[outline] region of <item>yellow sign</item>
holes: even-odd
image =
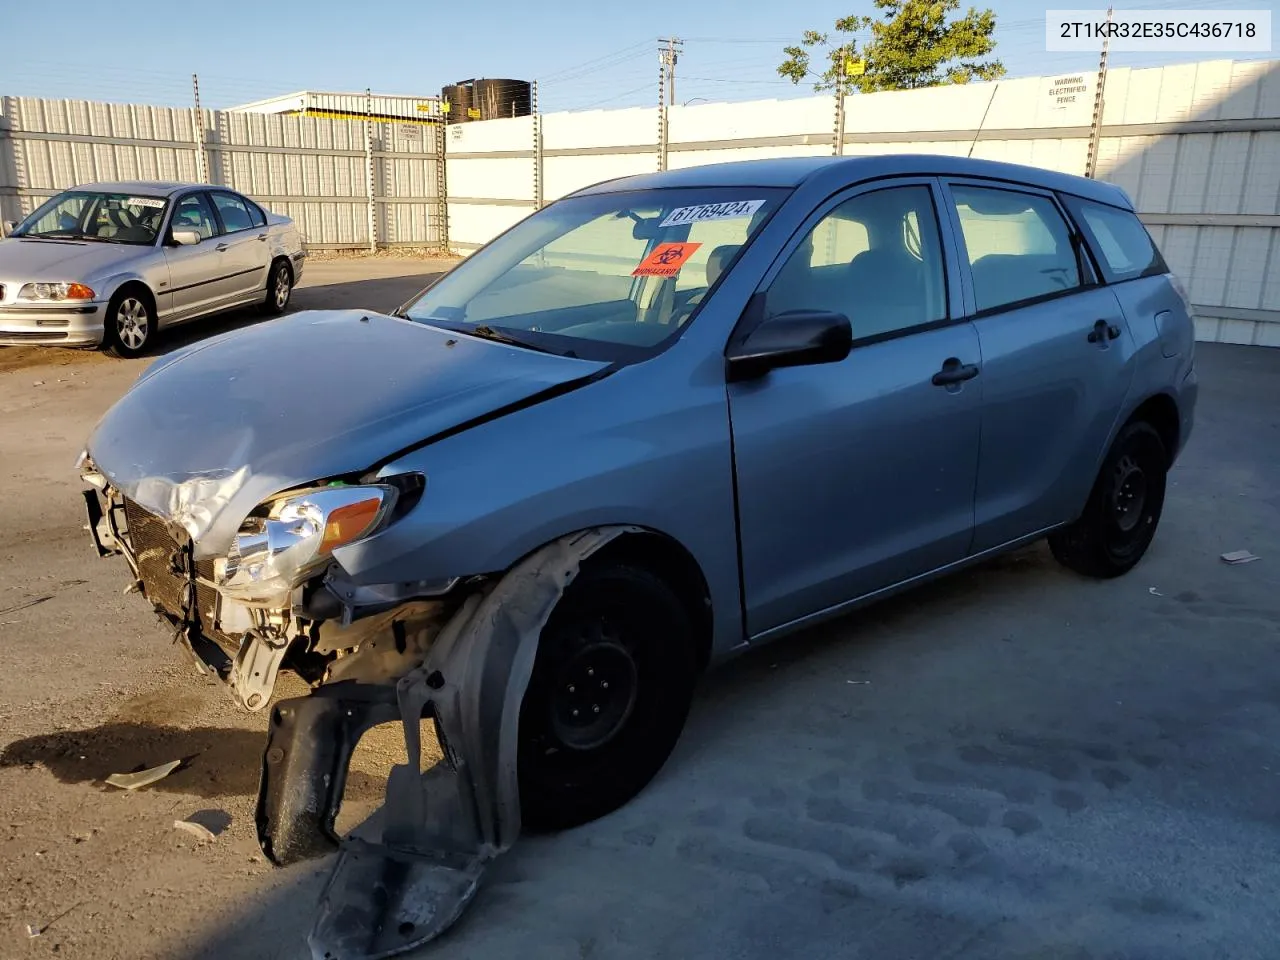
[[[844,62],[845,76],[861,76],[865,74],[866,70],[866,62],[862,59],[855,60],[851,58],[846,58]]]
[[[469,108],[467,112],[469,118],[474,119],[479,119],[481,116],[481,111],[477,108]]]

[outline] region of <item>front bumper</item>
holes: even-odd
[[[0,345],[99,346],[104,336],[105,303],[70,304],[65,302],[46,304],[18,304],[0,307]]]

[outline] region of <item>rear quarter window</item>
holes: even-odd
[[[1166,263],[1145,227],[1133,212],[1073,197],[1065,197],[1064,201],[1077,222],[1098,259],[1106,282],[1112,283],[1166,273],[1168,269]]]

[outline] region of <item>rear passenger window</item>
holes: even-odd
[[[769,316],[793,310],[823,310],[848,316],[856,340],[882,337],[946,319],[946,288],[939,226],[929,187],[913,185],[878,190],[853,197],[833,209],[817,223],[788,259],[766,293],[766,311]]]
[[[986,311],[1075,289],[1081,285],[1080,269],[1068,225],[1051,198],[1010,190],[954,185],[952,188],[972,276],[977,310]]]
[[[262,227],[266,225],[266,220],[265,215],[261,208],[251,202],[247,202],[247,206],[251,222],[254,227]]]
[[[1064,201],[1100,260],[1100,265],[1105,281],[1112,283],[1168,272],[1168,268],[1147,230],[1132,211],[1067,196]]]

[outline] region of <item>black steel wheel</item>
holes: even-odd
[[[1066,567],[1084,575],[1097,578],[1112,578],[1128,572],[1142,559],[1154,538],[1164,504],[1169,456],[1159,433],[1149,424],[1139,421],[1129,424],[1120,432],[1102,466],[1084,513],[1076,522],[1050,535],[1049,543],[1054,556]]]
[[[666,583],[646,570],[618,564],[584,569],[566,591],[543,631],[531,680],[520,711],[519,780],[523,823],[532,830],[564,829],[594,820],[622,806],[639,792],[661,768],[677,742],[687,717],[697,676],[693,628],[683,603]]]

